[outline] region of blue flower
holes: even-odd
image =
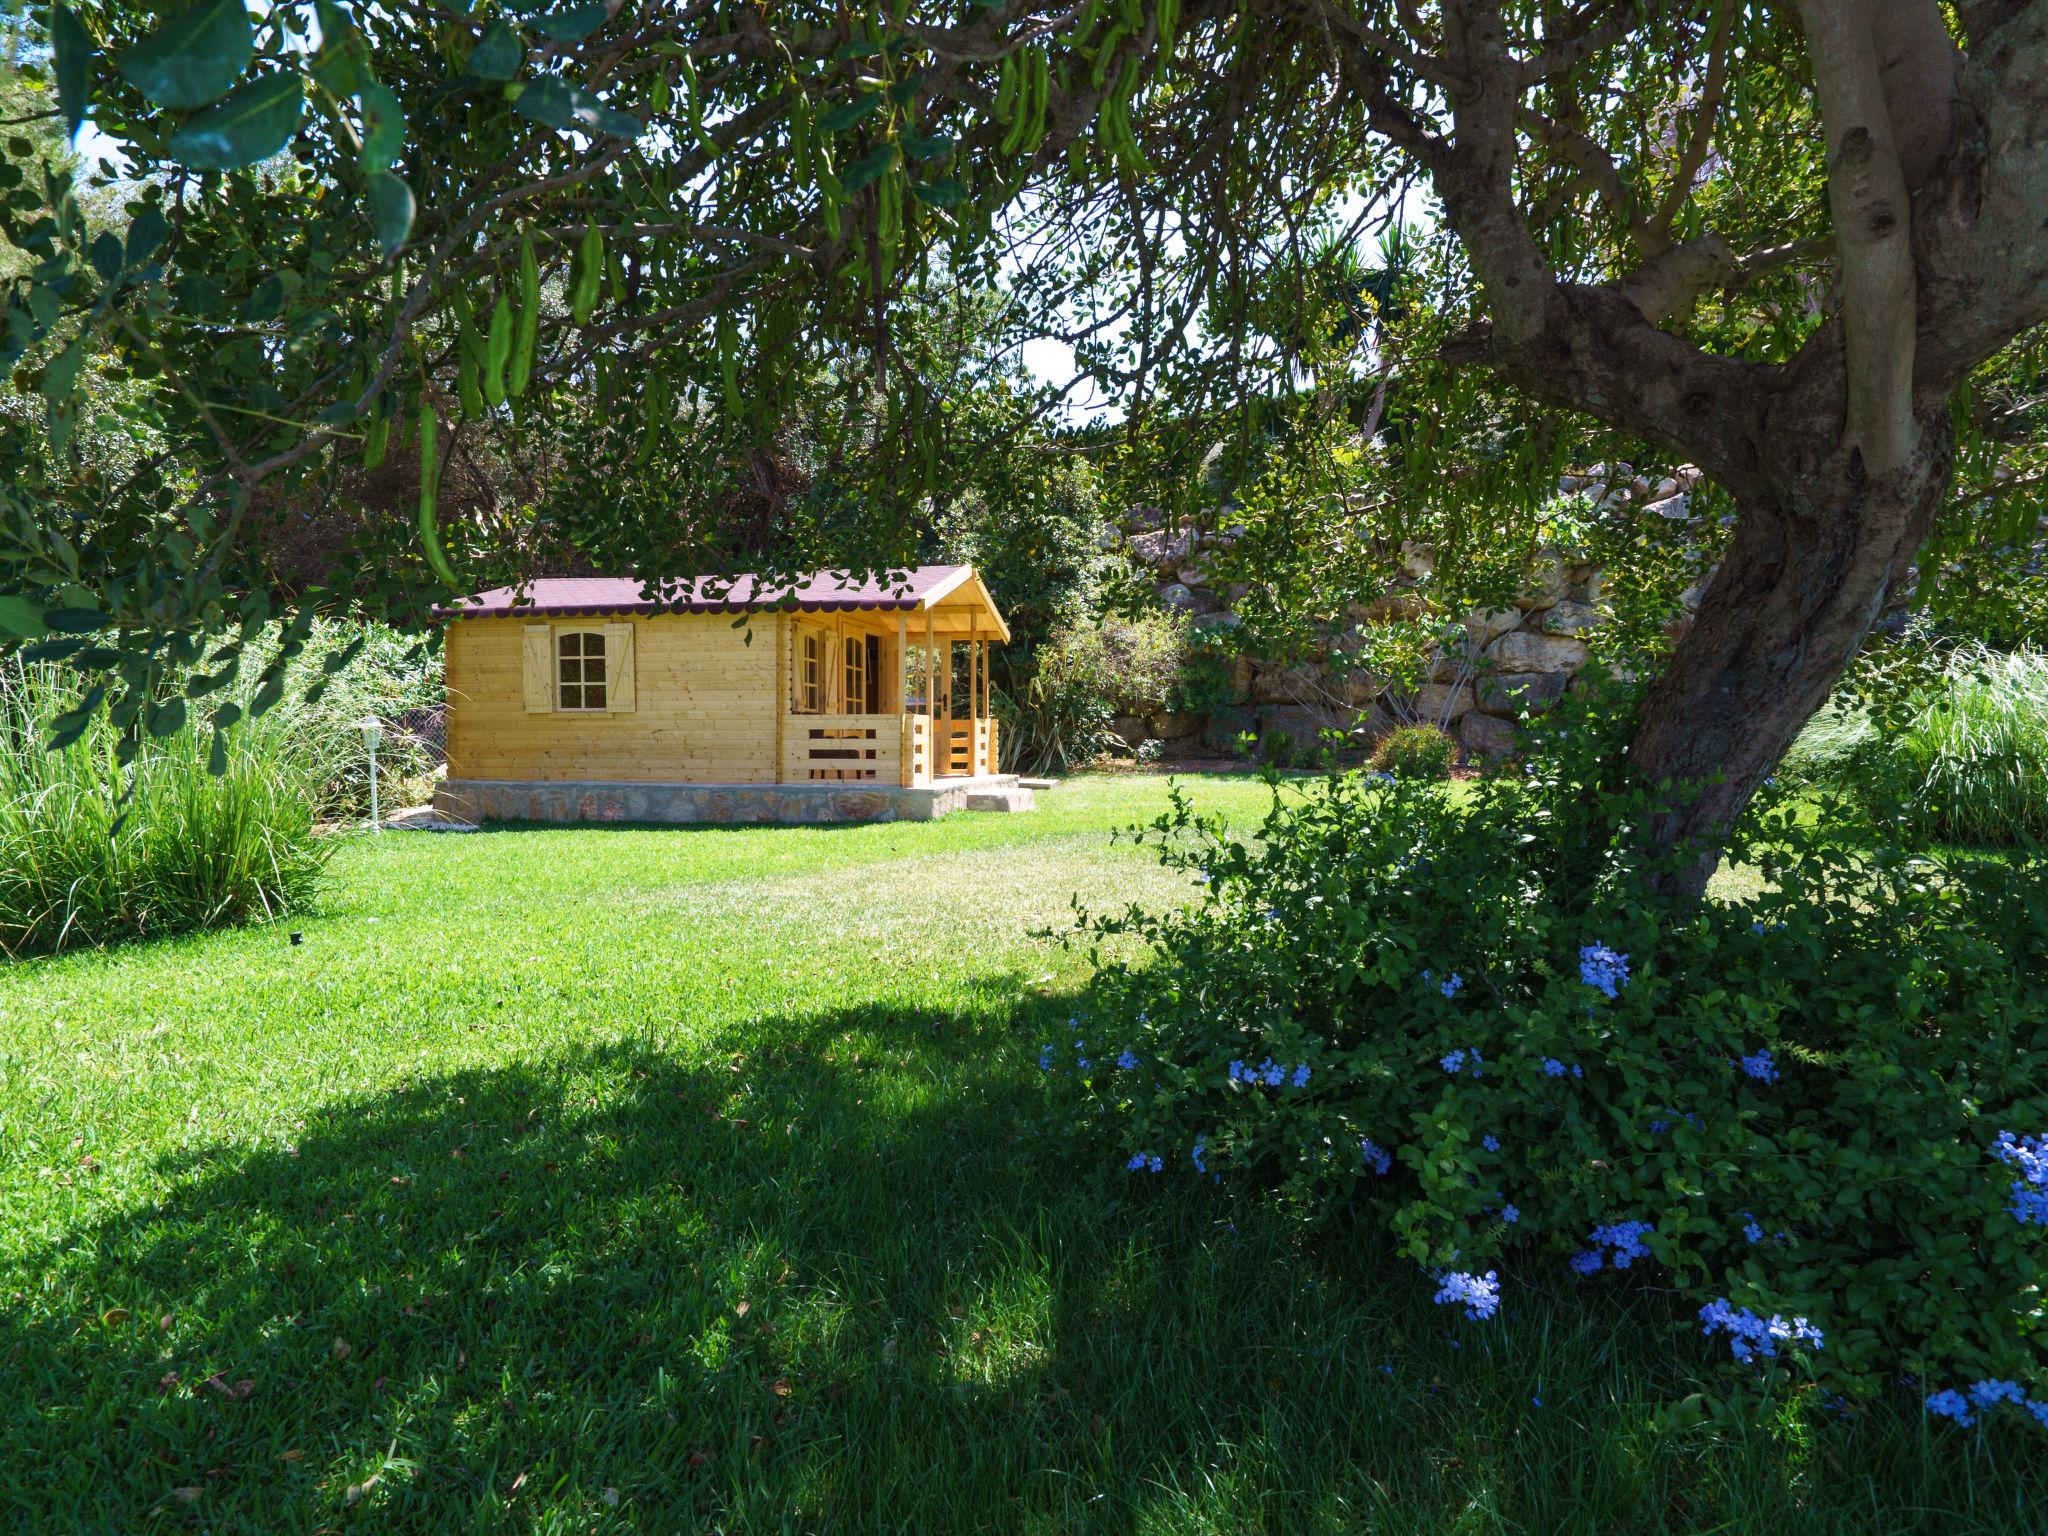
[[[2002,1402],[2010,1402],[2016,1405],[2025,1405],[2026,1393],[2015,1383],[2008,1380],[1983,1380],[1972,1385],[1968,1390],[1968,1395],[1972,1403],[1981,1409],[1992,1409]]]
[[[1440,1066],[1448,1074],[1459,1075],[1469,1063],[1474,1077],[1483,1076],[1481,1052],[1475,1048],[1457,1048],[1440,1058]]]
[[[2011,1131],[2000,1131],[1990,1152],[1999,1161],[2017,1169],[2022,1177],[2011,1184],[2012,1203],[2007,1209],[2023,1224],[2048,1225],[2048,1136],[2015,1137]]]
[[[1297,1065],[1291,1080],[1294,1087],[1299,1088],[1306,1086],[1311,1074],[1311,1068],[1306,1064]]]
[[[1520,1212],[1517,1206],[1511,1203],[1504,1206],[1500,1213],[1503,1221],[1509,1224],[1513,1224],[1519,1221]]]
[[[1498,1136],[1492,1133],[1488,1133],[1482,1137],[1482,1147],[1491,1152],[1498,1152],[1500,1148],[1500,1142]]]
[[[1038,1063],[1039,1068],[1042,1072],[1051,1070],[1055,1054],[1054,1047],[1049,1044],[1042,1045]]]
[[[1584,945],[1580,951],[1580,976],[1582,984],[1597,990],[1610,1000],[1616,997],[1620,988],[1629,981],[1628,957],[1604,945]]]
[[[1439,1288],[1434,1299],[1437,1305],[1464,1304],[1469,1320],[1482,1320],[1493,1317],[1499,1305],[1499,1285],[1496,1271],[1488,1271],[1483,1277],[1464,1272],[1449,1272],[1439,1276]]]
[[[1654,1225],[1648,1222],[1629,1221],[1598,1226],[1589,1235],[1589,1240],[1596,1248],[1611,1247],[1615,1249],[1611,1262],[1617,1268],[1627,1268],[1636,1258],[1649,1257],[1649,1250],[1641,1242],[1642,1237],[1654,1232]]]
[[[1127,1048],[1118,1056],[1116,1065],[1123,1070],[1133,1070],[1139,1065],[1139,1059],[1134,1052]]]
[[[1241,1060],[1233,1060],[1229,1063],[1228,1070],[1229,1082],[1247,1081],[1252,1077]]]
[[[1269,1056],[1261,1065],[1260,1071],[1263,1082],[1269,1086],[1279,1086],[1285,1077],[1285,1069],[1279,1065]]]
[[[1454,973],[1440,985],[1439,990],[1445,998],[1454,998],[1464,985],[1461,975]]]
[[[1589,1249],[1578,1252],[1568,1261],[1569,1267],[1580,1276],[1590,1275],[1603,1267],[1604,1261],[1603,1255],[1598,1251]]]
[[[1191,1151],[1191,1157],[1194,1168],[1199,1172],[1205,1173],[1209,1171],[1204,1158],[1207,1143],[1205,1134],[1196,1138]]]
[[[1134,1154],[1126,1164],[1127,1171],[1147,1171],[1155,1173],[1162,1171],[1163,1162],[1157,1154],[1141,1152]]]
[[[1780,1074],[1774,1063],[1771,1051],[1767,1047],[1752,1055],[1741,1056],[1736,1062],[1745,1074],[1754,1080],[1769,1083],[1778,1081]]]
[[[1761,1242],[1764,1236],[1763,1230],[1755,1218],[1747,1213],[1741,1213],[1745,1216],[1743,1231],[1745,1238],[1749,1243],[1754,1244]]]
[[[1950,1389],[1944,1389],[1928,1395],[1925,1400],[1926,1411],[1934,1416],[1950,1418],[1958,1424],[1966,1427],[1976,1422],[1967,1401],[1962,1394]]]
[[[1545,1058],[1542,1064],[1542,1070],[1546,1076],[1555,1077],[1561,1077],[1565,1075],[1567,1070],[1566,1065],[1561,1060],[1554,1058]]]
[[[1368,1138],[1362,1138],[1360,1144],[1363,1161],[1377,1174],[1383,1176],[1388,1173],[1391,1162],[1390,1155]]]
[[[1776,1313],[1767,1318],[1748,1308],[1736,1309],[1725,1297],[1708,1302],[1699,1312],[1704,1334],[1710,1337],[1720,1330],[1728,1333],[1731,1352],[1738,1361],[1748,1362],[1758,1355],[1775,1358],[1781,1344],[1810,1343],[1815,1350],[1824,1346],[1824,1333],[1802,1316],[1788,1320]]]

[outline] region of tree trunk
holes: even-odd
[[[1874,479],[1864,477],[1860,454],[1839,449],[1839,428],[1813,420],[1780,451],[1765,451],[1780,472],[1739,494],[1736,534],[1702,601],[1695,620],[1641,706],[1630,754],[1642,776],[1672,792],[1648,831],[1653,849],[1694,854],[1662,881],[1668,894],[1698,896],[1717,864],[1719,838],[1778,764],[1800,729],[1825,702],[1871,629],[1889,589],[1907,571],[1951,485],[1952,431],[1944,408],[1919,415],[1916,449],[1899,469]]]

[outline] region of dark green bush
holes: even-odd
[[[1380,740],[1373,754],[1372,765],[1374,770],[1399,778],[1440,780],[1448,777],[1457,757],[1457,744],[1442,730],[1426,725],[1399,726]]]
[[[1184,800],[1143,835],[1207,884],[1206,900],[1179,913],[1095,919],[1094,931],[1149,940],[1153,964],[1107,969],[1071,1040],[1049,1044],[1041,1060],[1077,1132],[1108,1128],[1132,1174],[1261,1186],[1317,1217],[1351,1209],[1389,1228],[1449,1302],[1482,1317],[1522,1285],[1611,1284],[1618,1268],[1681,1290],[1747,1371],[1815,1378],[1854,1397],[1899,1380],[2048,1399],[2041,1133],[2048,1130],[2048,914],[2039,867],[2000,861],[1937,863],[1888,848],[1873,828],[1845,838],[1846,807],[1825,807],[1826,832],[1780,790],[1768,791],[1737,831],[1732,854],[1763,871],[1758,895],[1688,905],[1653,895],[1635,836],[1651,798],[1628,783],[1612,706],[1569,700],[1534,728],[1526,772],[1482,780],[1463,798],[1437,782],[1333,775],[1276,801],[1254,837],[1199,819]]]

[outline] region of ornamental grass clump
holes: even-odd
[[[281,714],[244,722],[224,738],[220,773],[209,771],[210,735],[188,725],[162,738],[143,738],[131,767],[120,763],[119,735],[102,712],[70,746],[47,749],[50,718],[76,701],[77,690],[49,666],[0,661],[0,954],[13,957],[277,917],[306,903],[326,862],[328,848],[313,832],[316,767]],[[123,804],[120,788],[132,779],[134,792]]]
[[[1763,875],[1755,895],[1690,903],[1657,895],[1635,831],[1652,805],[1613,749],[1627,700],[1568,700],[1533,728],[1529,772],[1484,778],[1461,797],[1434,783],[1334,773],[1302,789],[1282,785],[1255,836],[1198,817],[1185,798],[1143,834],[1170,864],[1201,876],[1201,901],[1178,912],[1091,918],[1090,937],[1146,940],[1151,962],[1106,968],[1075,1033],[1141,1059],[1142,1072],[1099,1071],[1049,1052],[1046,1078],[1074,1133],[1162,1175],[1262,1192],[1316,1219],[1348,1211],[1385,1226],[1443,1303],[1483,1319],[1520,1286],[1653,1284],[1687,1298],[1696,1342],[1723,1340],[1734,1384],[1812,1379],[1855,1400],[1906,1384],[1936,1415],[2048,1404],[2048,1152],[2048,915],[2038,866],[2022,859],[1929,860],[1895,848],[1845,805],[1801,806],[1772,786],[1734,830],[1730,853]],[[2020,1394],[1985,1400],[1980,1386],[2010,1382]]]

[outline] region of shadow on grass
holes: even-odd
[[[1038,1125],[1038,1099],[1014,1044],[1057,1026],[1058,1014],[1023,1022],[858,1011],[767,1026],[759,1053],[692,1062],[616,1047],[444,1075],[322,1109],[285,1145],[213,1148],[163,1171],[169,1192],[41,1257],[39,1289],[10,1298],[0,1334],[11,1390],[0,1411],[0,1520],[30,1529],[880,1531],[1914,1529],[1879,1517],[1891,1497],[1949,1511],[1945,1532],[2006,1529],[2022,1475],[1900,1447],[1656,1426],[1653,1407],[1694,1387],[1658,1336],[1669,1316],[1644,1299],[1558,1300],[1526,1292],[1492,1330],[1445,1321],[1414,1276],[1351,1244],[1304,1245],[1274,1216],[1233,1208],[1192,1180],[1148,1184],[1064,1159]]]

